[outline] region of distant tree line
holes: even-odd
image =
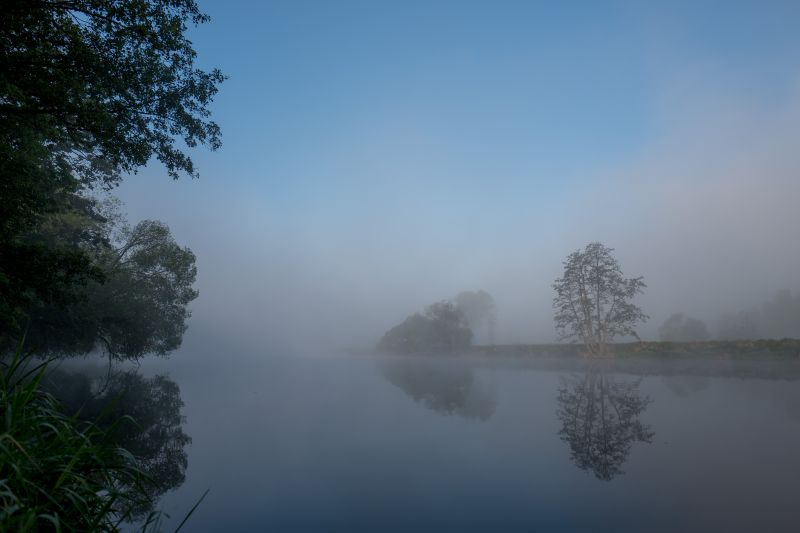
[[[723,315],[720,319],[718,329],[718,338],[725,340],[752,339],[761,338],[800,338],[800,292],[795,292],[785,289],[777,292],[774,297],[766,301],[762,305],[733,314]]]
[[[773,297],[762,304],[747,310],[722,315],[718,322],[714,338],[728,341],[762,339],[800,338],[800,294],[784,289],[776,293]],[[689,317],[681,313],[675,313],[668,318],[659,329],[659,340],[674,342],[693,342],[709,340],[713,337],[703,320]]]
[[[635,326],[648,318],[633,302],[633,298],[642,292],[646,285],[641,277],[625,278],[617,261],[612,254],[613,250],[595,241],[568,256],[564,264],[564,273],[553,285],[557,295],[553,302],[556,326],[560,339],[583,343],[592,355],[604,355],[607,351],[607,346],[615,337],[628,335],[637,337]],[[452,301],[443,301],[429,306],[423,315],[415,314],[387,332],[378,344],[378,350],[400,353],[416,353],[433,352],[450,353],[462,351],[470,347],[476,329],[485,325],[490,343],[494,343],[494,331],[496,324],[496,308],[493,298],[485,291],[464,291]]]
[[[563,263],[563,274],[553,284],[556,295],[553,300],[554,318],[559,340],[582,344],[590,355],[601,356],[609,353],[609,344],[622,336],[642,341],[635,329],[649,318],[633,300],[647,288],[642,276],[627,279],[611,249],[598,242],[591,242],[583,249],[572,252]],[[486,291],[463,291],[451,301],[443,301],[428,307],[424,314],[414,314],[386,333],[378,345],[379,350],[403,353],[442,352],[450,353],[462,351],[470,347],[476,331],[486,329],[488,344],[493,344],[496,321],[496,308],[493,298]],[[761,306],[734,314],[722,315],[715,337],[721,340],[800,338],[800,294],[783,289]],[[713,338],[705,322],[681,313],[672,313],[658,329],[659,340],[666,342],[702,342]]]

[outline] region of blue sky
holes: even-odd
[[[630,266],[654,281],[651,315],[659,319],[698,289],[688,278],[700,279],[743,257],[771,254],[771,263],[747,263],[708,290],[717,296],[686,306],[709,319],[720,306],[736,306],[794,281],[780,277],[800,265],[797,254],[787,252],[780,230],[799,221],[784,204],[794,191],[797,145],[782,143],[794,133],[800,90],[800,2],[444,2],[295,2],[199,2],[213,21],[191,32],[202,67],[220,67],[228,77],[212,109],[223,130],[223,148],[215,153],[195,151],[202,178],[170,183],[156,164],[129,180],[120,191],[133,218],[161,218],[198,254],[201,296],[197,313],[212,320],[212,309],[238,306],[246,293],[250,307],[279,315],[278,305],[314,300],[321,320],[346,297],[355,321],[372,320],[369,336],[426,304],[462,289],[486,287],[506,310],[505,340],[552,340],[549,285],[566,253],[597,238],[615,247]],[[754,198],[786,215],[761,228],[758,216],[746,249],[735,252],[725,239],[742,219],[737,199]],[[734,199],[710,216],[732,224],[705,224],[720,189]],[[704,258],[695,272],[669,260],[688,251]],[[722,242],[714,253],[706,252],[704,242]],[[752,193],[756,180],[776,180]],[[687,235],[703,239],[686,248]],[[732,157],[743,172],[729,172]],[[299,303],[296,321],[308,319]],[[704,180],[706,200],[694,184]]]
[[[233,2],[203,2],[213,21],[194,33],[202,64],[221,67],[229,76],[214,111],[225,132],[225,151],[212,164],[223,162],[225,171],[246,175],[247,186],[262,189],[273,199],[304,197],[304,188],[341,190],[331,161],[358,143],[375,150],[374,142],[386,141],[385,156],[423,155],[434,159],[437,151],[451,152],[438,163],[452,168],[454,175],[437,174],[435,181],[456,182],[465,194],[486,192],[486,182],[510,183],[512,197],[522,190],[557,191],[591,175],[598,166],[626,157],[657,134],[660,107],[673,78],[693,69],[715,71],[746,91],[780,99],[783,87],[794,78],[800,43],[797,30],[800,8],[798,2],[669,2],[670,8],[643,7],[645,2]],[[418,134],[418,142],[401,136]],[[351,159],[369,154],[345,154]]]

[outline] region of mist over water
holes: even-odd
[[[192,519],[194,531],[277,529],[297,531],[407,530],[502,530],[691,531],[794,531],[794,495],[800,487],[793,470],[800,433],[800,365],[795,361],[613,361],[439,357],[342,357],[325,353],[294,356],[275,352],[257,357],[233,354],[228,360],[206,352],[188,336],[186,349],[204,363],[201,367],[184,357],[149,367],[168,371],[180,385],[187,419],[185,430],[192,435],[186,484],[163,500],[165,511],[180,516],[210,486],[212,491]]]
[[[22,89],[0,76],[0,127],[5,157],[1,193],[17,200],[0,236],[0,363],[29,349],[32,357],[58,357],[40,387],[63,402],[49,414],[70,416],[77,437],[106,408],[136,424],[105,440],[98,453],[129,449],[152,482],[122,529],[135,530],[157,503],[168,531],[190,514],[186,531],[432,531],[797,532],[800,454],[800,2],[554,3],[514,2],[200,2],[212,19],[196,27],[192,10],[148,0],[175,16],[173,25],[125,3],[107,16],[146,20],[130,36],[174,30],[152,65],[134,53],[143,42],[118,45],[135,56],[122,67],[99,46],[109,31],[102,23],[92,41],[83,15],[58,17],[37,5],[0,23],[1,42],[32,39],[0,57]],[[91,41],[95,69],[73,72],[84,56],[55,44],[67,34]],[[133,88],[112,75],[99,93],[85,74],[107,71],[132,76],[137,105],[113,107]],[[47,68],[29,67],[49,52],[63,59]],[[65,80],[84,98],[78,119]],[[63,107],[30,108],[61,94]],[[20,391],[0,380],[3,401]],[[35,23],[52,30],[49,40],[36,38]]]
[[[125,182],[119,191],[132,218],[158,216],[169,223],[178,238],[197,253],[201,298],[196,302],[194,324],[212,324],[217,333],[258,345],[267,330],[270,341],[289,346],[341,349],[372,346],[386,329],[432,302],[452,298],[462,290],[484,289],[494,297],[498,308],[497,343],[554,342],[551,287],[567,254],[595,239],[615,249],[625,274],[643,276],[648,288],[638,301],[651,317],[638,332],[643,339],[658,340],[658,328],[672,313],[684,313],[704,321],[715,338],[724,316],[760,307],[782,290],[800,293],[800,253],[794,243],[799,220],[793,200],[800,195],[797,90],[767,106],[701,80],[685,80],[656,117],[652,141],[586,172],[580,181],[564,180],[563,191],[532,190],[527,205],[501,177],[486,175],[486,186],[497,190],[495,197],[468,198],[446,184],[460,174],[455,162],[440,176],[423,181],[414,175],[369,171],[374,189],[389,188],[384,196],[364,198],[359,187],[349,196],[330,197],[337,181],[322,181],[315,190],[298,192],[302,199],[289,211],[265,191],[245,195],[213,173],[196,182],[167,183],[152,171]],[[324,173],[365,174],[358,157],[341,156]],[[401,146],[384,145],[380,150],[391,160],[409,156]],[[400,184],[415,195],[401,200],[392,191]],[[794,316],[794,335],[799,335],[800,319]]]
[[[236,126],[253,118],[233,103],[260,82],[252,72],[235,64],[220,105],[232,136],[223,153],[233,170],[209,158],[210,169],[199,182],[166,183],[155,168],[125,182],[119,191],[132,217],[161,217],[198,256],[200,295],[184,345],[169,362],[153,364],[180,381],[191,444],[186,484],[163,500],[166,511],[180,515],[209,486],[213,492],[197,512],[196,531],[273,529],[297,531],[794,531],[800,395],[797,361],[756,354],[757,361],[734,360],[724,347],[705,358],[605,361],[462,357],[374,357],[371,351],[386,332],[434,302],[453,299],[463,291],[485,290],[494,301],[494,330],[475,329],[473,343],[506,345],[556,342],[552,286],[569,254],[596,240],[613,249],[626,276],[642,276],[648,287],[634,300],[650,318],[635,329],[642,341],[700,341],[800,337],[800,249],[796,245],[800,188],[800,81],[794,37],[741,57],[726,49],[750,31],[764,37],[781,14],[720,40],[723,52],[704,42],[706,29],[719,27],[714,13],[690,29],[687,22],[698,14],[627,6],[622,29],[595,34],[581,18],[571,42],[545,36],[552,57],[573,58],[577,63],[562,71],[527,46],[534,30],[507,26],[514,17],[474,9],[454,22],[454,45],[426,58],[412,50],[394,77],[377,68],[371,76],[347,70],[333,90],[319,94],[328,122],[305,114],[300,101],[262,101],[258,125],[237,133]],[[475,17],[498,22],[512,42],[474,47]],[[437,32],[397,14],[395,29],[413,29],[425,43]],[[280,37],[296,45],[309,34]],[[309,60],[300,47],[286,56]],[[269,56],[265,69],[287,59]],[[606,65],[607,75],[591,70],[594,63]],[[773,63],[753,66],[771,52]],[[279,20],[294,21],[292,13],[279,12]],[[334,65],[344,56],[322,54]],[[381,61],[365,55],[366,66]]]

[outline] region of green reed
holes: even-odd
[[[118,531],[123,523],[135,518],[135,509],[153,508],[146,487],[149,480],[139,467],[134,456],[114,442],[113,435],[119,424],[134,423],[129,417],[122,417],[101,429],[98,423],[79,420],[77,415],[68,415],[56,399],[42,389],[41,384],[48,362],[40,363],[25,355],[20,348],[7,361],[0,361],[0,532],[49,531]],[[156,529],[160,520],[159,513],[151,511],[140,526],[143,531]]]

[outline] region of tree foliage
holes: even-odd
[[[165,354],[179,346],[189,313],[186,305],[196,296],[194,254],[176,244],[165,224],[148,220],[131,228],[93,196],[116,186],[122,178],[157,158],[171,177],[199,175],[187,151],[201,144],[216,150],[220,145],[220,129],[210,118],[209,107],[223,77],[219,70],[203,71],[195,65],[196,53],[186,35],[189,26],[207,22],[194,0],[6,0],[0,18],[0,358],[26,336],[25,351],[64,354],[85,353],[101,345],[112,358],[136,358],[150,352]],[[132,511],[153,503],[157,490],[144,488],[145,480],[159,479],[163,486],[181,483],[186,465],[182,447],[189,441],[178,425],[180,398],[175,384],[159,377],[147,381],[129,375],[113,377],[108,394],[92,390],[94,397],[83,400],[81,415],[66,416],[62,405],[40,387],[42,374],[11,380],[22,350],[17,350],[11,364],[0,372],[1,413],[4,432],[0,441],[0,530],[116,531]],[[111,390],[118,386],[126,390],[110,425],[91,420],[87,413],[109,403]],[[138,418],[136,429],[121,428],[130,414]]]
[[[165,165],[170,175],[177,177],[180,172],[196,174],[192,160],[175,144],[179,138],[189,148],[204,143],[215,149],[220,143],[218,126],[208,119],[208,106],[224,78],[218,70],[206,72],[195,67],[196,53],[186,35],[187,25],[208,22],[208,17],[200,12],[194,0],[11,0],[4,3],[0,34],[0,116],[3,120],[3,133],[22,143],[24,134],[35,132],[34,141],[49,148],[48,159],[54,165],[63,164],[87,185],[113,185],[123,172],[132,172],[155,156]]]
[[[200,12],[194,0],[11,0],[4,2],[0,24],[0,334],[25,329],[29,307],[37,305],[58,305],[75,300],[74,287],[104,279],[83,247],[45,245],[34,235],[45,217],[67,214],[88,190],[114,187],[126,173],[134,172],[155,157],[173,178],[183,173],[196,177],[197,169],[185,150],[203,144],[215,150],[220,144],[220,129],[209,117],[209,106],[224,76],[217,70],[203,71],[195,65],[196,54],[186,34],[189,25],[205,23],[209,18]]]
[[[409,317],[402,323],[389,330],[383,337],[378,345],[378,350],[398,353],[448,353],[459,352],[470,347],[472,339],[472,333],[462,312],[456,305],[448,301],[441,301],[433,304],[426,309],[425,315],[415,314]]]
[[[73,231],[98,234],[97,245],[87,249],[103,274],[104,282],[91,282],[85,287],[82,298],[66,305],[38,305],[31,310],[28,350],[58,355],[87,353],[99,347],[114,359],[135,359],[149,353],[165,355],[179,347],[190,316],[188,305],[198,294],[193,287],[196,276],[195,257],[191,250],[178,246],[165,223],[145,220],[132,228],[110,215],[101,222],[94,222],[91,230],[83,229],[80,220],[65,230],[63,223],[57,240],[67,240]]]
[[[560,340],[577,340],[583,342],[591,354],[605,354],[607,343],[618,335],[636,335],[634,327],[648,318],[631,300],[646,287],[642,277],[625,278],[617,261],[612,255],[613,250],[595,241],[581,250],[571,253],[563,264],[563,276],[555,280],[553,287],[556,293],[553,303],[556,327]]]

